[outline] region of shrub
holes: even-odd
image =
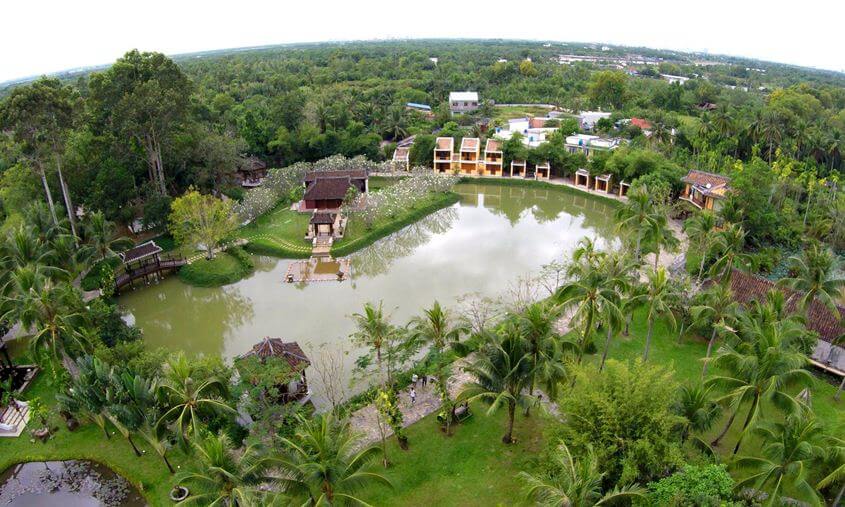
[[[642,505],[679,506],[719,506],[733,499],[734,480],[728,472],[724,464],[709,464],[707,465],[687,465],[680,471],[670,476],[648,484],[649,493]]]

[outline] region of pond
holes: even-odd
[[[104,465],[87,461],[72,460],[68,461],[33,462],[14,465],[0,475],[0,505],[9,505],[15,507],[44,507],[61,505],[63,507],[118,507],[138,507],[147,505],[140,494],[123,478]]]
[[[582,236],[595,237],[600,244],[616,240],[612,205],[601,199],[570,190],[488,184],[459,184],[455,189],[461,196],[460,202],[405,228],[352,255],[352,279],[346,282],[318,282],[305,285],[283,283],[289,260],[256,257],[256,272],[248,278],[221,288],[195,288],[182,283],[177,277],[120,296],[120,303],[143,332],[148,345],[196,353],[219,354],[228,359],[244,352],[266,335],[299,342],[313,361],[321,346],[350,349],[348,335],[354,330],[350,315],[361,311],[364,303],[383,301],[395,324],[402,324],[436,300],[449,307],[461,296],[472,292],[493,297],[502,294],[519,278],[539,271],[543,265],[567,255]],[[308,380],[316,394],[320,391],[312,374]],[[348,366],[359,354],[354,351],[345,359]]]

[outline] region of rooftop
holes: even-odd
[[[477,92],[466,91],[464,92],[450,92],[449,97],[449,102],[456,101],[479,101]]]
[[[344,199],[349,188],[352,185],[349,177],[342,178],[338,177],[322,178],[317,179],[307,187],[303,200],[309,201],[316,200],[340,200]]]
[[[153,240],[151,240],[134,247],[121,253],[120,256],[124,263],[134,262],[162,252],[164,250],[156,244]]]
[[[729,187],[730,178],[726,176],[716,174],[697,170],[690,170],[686,176],[682,178],[682,181],[696,187],[706,195],[710,195],[718,197],[723,196]]]
[[[475,151],[479,148],[480,142],[479,138],[466,138],[466,137],[462,139],[460,151]]]
[[[238,166],[238,170],[248,172],[263,170],[267,168],[267,164],[262,160],[257,157],[251,156],[249,157],[242,157],[239,161]]]
[[[485,152],[496,152],[502,150],[502,145],[500,141],[495,139],[489,139],[486,141]]]
[[[310,365],[310,361],[307,357],[302,349],[297,342],[285,342],[278,338],[265,337],[262,341],[254,345],[251,350],[238,357],[244,358],[255,356],[261,359],[265,359],[269,357],[274,357],[286,360],[291,367],[297,370],[302,369]]]
[[[441,150],[447,150],[452,151],[454,144],[454,139],[450,137],[438,137],[436,140],[436,148],[434,149]]]
[[[393,161],[407,161],[409,158],[410,147],[406,146],[398,146],[394,152],[393,157]]]
[[[337,214],[332,212],[322,212],[318,211],[313,213],[309,223],[316,225],[325,224],[332,224],[336,221]]]

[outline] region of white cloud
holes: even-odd
[[[142,3],[94,0],[72,2],[32,0],[24,2],[6,2],[2,9],[4,25],[0,35],[0,80],[111,62],[131,48],[176,54],[203,50],[294,42],[388,38],[452,37],[542,39],[565,41],[590,41],[684,50],[700,50],[838,70],[845,69],[840,23],[845,15],[845,2],[810,0],[781,8],[773,2],[713,0],[705,3],[660,0],[648,2],[612,1],[576,3],[558,1],[517,3],[511,1],[476,3],[433,0],[424,2],[350,1],[317,1],[263,2],[255,0],[217,1],[146,0]]]

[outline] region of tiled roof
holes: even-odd
[[[263,170],[267,168],[267,164],[263,161],[256,157],[253,156],[249,157],[241,158],[238,165],[238,170],[248,172]]]
[[[134,247],[120,254],[121,257],[124,263],[133,262],[161,252],[164,250],[155,243],[153,240],[149,241]]]
[[[783,287],[779,287],[769,280],[738,270],[734,268],[731,278],[731,290],[735,300],[743,304],[749,304],[754,301],[765,301],[766,294],[773,289],[781,290],[787,299],[787,311],[797,313],[799,301],[803,294]],[[845,317],[845,308],[837,306],[839,314],[838,316],[833,313],[821,302],[815,300],[809,305],[807,327],[818,333],[821,339],[830,343],[834,341],[845,333],[845,329],[840,320]]]
[[[336,214],[329,212],[314,212],[310,220],[310,224],[318,225],[323,224],[333,224],[336,218]]]
[[[306,173],[304,181],[307,183],[314,181],[317,179],[342,178],[354,179],[367,179],[367,171],[363,169],[357,170],[342,170],[320,171],[313,171]]]
[[[647,130],[652,128],[652,124],[648,121],[644,119],[640,118],[631,118],[630,123],[635,126],[639,127],[640,129]]]
[[[479,148],[480,141],[478,138],[463,138],[461,144],[461,151],[475,151]]]
[[[485,150],[486,152],[490,152],[501,151],[502,146],[501,145],[500,141],[493,139],[488,139],[486,143]]]
[[[453,148],[454,142],[453,138],[449,137],[438,137],[436,140],[436,149],[441,150],[452,150]]]
[[[262,341],[254,345],[251,350],[238,357],[243,358],[252,356],[256,356],[263,359],[270,357],[284,358],[293,369],[303,369],[310,365],[310,361],[305,354],[297,342],[284,342],[279,338],[275,338],[265,337]]]
[[[305,192],[304,199],[308,201],[315,200],[341,200],[345,198],[348,188],[352,185],[349,177],[343,178],[334,177],[326,178],[320,178],[317,179],[309,185]]]
[[[690,170],[688,174],[682,178],[683,182],[693,185],[707,195],[719,197],[723,196],[728,189],[730,178],[721,175],[697,170]]]

